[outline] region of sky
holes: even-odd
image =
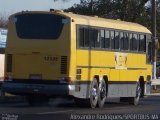
[[[41,10],[48,11],[50,8],[55,9],[65,9],[69,7],[70,7],[76,3],[80,3],[80,0],[68,0],[68,2],[62,2],[62,0],[57,0],[55,3],[54,0],[0,0],[0,15],[3,16],[1,15],[5,16],[9,16],[11,14],[24,10]]]

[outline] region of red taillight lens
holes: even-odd
[[[71,77],[65,77],[64,81],[68,82],[66,83],[71,83],[72,82]]]
[[[5,76],[4,80],[6,80],[9,81],[7,80],[11,81],[12,79],[12,74],[11,73],[7,73]]]
[[[71,77],[63,77],[60,79],[60,83],[72,83],[72,81]]]

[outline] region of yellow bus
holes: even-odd
[[[3,90],[9,93],[26,96],[28,102],[32,105],[38,102],[47,102],[51,97],[60,96],[64,96],[73,97],[77,105],[83,105],[85,101],[90,107],[95,108],[96,106],[103,107],[106,99],[110,97],[120,97],[121,102],[127,102],[134,105],[138,104],[140,98],[149,93],[152,74],[151,47],[152,43],[151,38],[151,32],[145,27],[139,24],[115,20],[86,16],[75,14],[68,12],[68,13],[58,10],[52,10],[48,11],[24,11],[11,15],[9,19],[6,49],[5,81],[3,85]]]

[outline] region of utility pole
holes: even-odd
[[[156,79],[156,44],[155,46],[156,42],[156,0],[152,0],[152,28],[153,40],[152,43],[153,43],[152,47],[153,45],[152,49],[153,47],[152,51],[153,59],[152,57],[153,65],[153,79]]]

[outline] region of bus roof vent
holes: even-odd
[[[65,12],[62,10],[50,9],[50,12],[57,12],[55,13],[60,12]]]

